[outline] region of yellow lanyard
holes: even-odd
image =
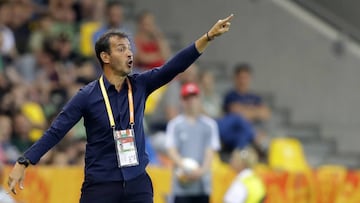
[[[99,83],[100,81],[100,86],[104,100],[110,124],[111,127],[115,129],[115,123],[113,115],[112,110],[109,99],[104,83],[103,74],[100,78]],[[130,119],[129,123],[131,127],[132,128],[133,128],[134,122],[134,109],[133,102],[132,87],[130,82],[128,78],[126,78],[126,80],[128,87],[128,95],[129,109]]]

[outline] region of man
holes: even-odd
[[[237,149],[233,151],[230,162],[230,165],[234,171],[238,174],[230,187],[227,191],[224,197],[224,203],[259,203],[263,201],[265,196],[265,188],[263,183],[261,179],[255,174],[251,168],[257,163],[258,159],[257,154],[254,149],[249,147],[245,147],[245,148],[241,150]]]
[[[211,179],[210,168],[214,151],[219,150],[220,144],[217,126],[215,121],[209,117],[201,114],[201,102],[199,94],[200,92],[198,86],[194,83],[187,83],[182,86],[181,91],[181,95],[184,108],[184,113],[174,118],[168,123],[166,135],[166,145],[170,157],[174,162],[176,171],[173,180],[173,193],[175,197],[175,203],[209,203],[209,197],[211,186]],[[195,167],[192,171],[187,168],[191,167],[185,162],[190,159],[199,164],[199,167]]]
[[[85,178],[82,188],[80,203],[117,202],[139,202],[144,203],[153,202],[153,191],[151,181],[145,170],[148,161],[148,157],[145,151],[145,139],[143,125],[143,118],[146,98],[155,90],[173,79],[178,73],[182,72],[197,59],[206,48],[211,40],[229,30],[232,15],[217,22],[210,30],[191,45],[178,53],[162,67],[139,74],[130,75],[133,63],[133,55],[127,35],[121,32],[111,31],[101,36],[95,46],[96,54],[104,72],[100,79],[92,82],[80,90],[66,105],[42,137],[19,158],[9,176],[8,184],[11,191],[16,194],[15,186],[19,183],[21,190],[23,186],[24,175],[27,165],[36,164],[45,153],[60,141],[69,130],[83,117],[87,135],[87,140],[85,160]]]
[[[230,90],[225,96],[224,103],[224,110],[226,113],[224,117],[220,119],[219,126],[222,142],[224,137],[235,139],[239,140],[238,148],[242,148],[248,144],[252,144],[256,149],[260,155],[261,160],[264,160],[266,156],[266,150],[268,139],[265,132],[266,121],[270,118],[271,111],[266,104],[265,104],[260,96],[252,92],[250,88],[252,77],[252,67],[246,63],[240,63],[235,66],[234,73],[234,89]]]
[[[252,77],[252,69],[250,65],[245,63],[240,64],[236,65],[234,72],[234,89],[229,91],[226,95],[224,101],[224,108],[225,112],[230,113],[236,113],[242,116],[250,122],[253,123],[260,123],[265,121],[269,119],[270,115],[270,111],[266,104],[263,102],[261,97],[256,94],[252,93],[250,90],[251,81]]]

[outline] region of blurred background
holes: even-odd
[[[266,202],[360,202],[360,147],[360,108],[355,107],[360,103],[360,78],[360,45],[359,2],[354,0],[228,0],[224,1],[164,0],[149,1],[139,0],[0,0],[0,160],[4,166],[1,181],[5,182],[9,169],[19,156],[38,139],[48,127],[66,102],[83,86],[100,76],[101,69],[94,55],[93,47],[97,38],[108,29],[120,29],[130,35],[135,57],[135,72],[142,72],[160,66],[178,51],[202,35],[219,19],[234,13],[231,31],[216,39],[194,65],[166,86],[153,93],[148,100],[145,119],[150,162],[149,171],[154,181],[155,193],[155,202],[166,202],[170,194],[172,164],[164,148],[166,124],[183,110],[179,101],[181,85],[187,82],[195,82],[200,86],[203,112],[217,120],[222,147],[212,164],[213,180],[212,202],[221,202],[224,194],[235,175],[228,163],[229,156],[233,149],[253,145],[260,156],[260,161],[254,168],[266,185]],[[57,146],[46,154],[38,165],[29,169],[25,186],[26,190],[16,197],[18,202],[78,202],[83,175],[83,165],[86,140],[85,132],[81,120]]]

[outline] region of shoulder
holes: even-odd
[[[253,175],[254,173],[252,170],[247,168],[248,169],[245,169],[238,174],[236,178],[239,180],[242,180]]]
[[[140,78],[138,77],[142,74],[140,73],[136,72],[138,73],[133,73],[129,75],[128,74],[128,78],[129,78],[131,82],[134,82]]]
[[[152,70],[148,70],[143,72],[138,72],[130,74],[128,77],[129,78],[131,82],[136,83],[142,82],[148,78],[145,77],[147,77],[146,73],[149,71],[150,71]]]
[[[239,99],[239,95],[240,96],[235,90],[230,90],[225,94],[224,98],[225,104],[227,104]]]
[[[130,77],[134,78],[136,80],[140,80],[142,81],[152,77],[154,73],[156,73],[160,71],[161,67],[157,67],[137,73],[134,73],[129,76]]]
[[[184,122],[186,122],[186,120],[185,116],[181,115],[179,115],[169,121],[167,125],[167,128],[170,129],[174,129],[180,127],[178,126],[183,126]]]
[[[128,76],[128,77],[130,81],[132,86],[133,86],[133,91],[136,91],[138,87],[144,87],[144,86],[146,79],[147,78],[142,77],[142,73],[134,73]]]
[[[169,121],[168,124],[169,125],[175,126],[181,124],[185,121],[185,117],[183,115],[179,115]]]
[[[245,202],[247,197],[248,193],[247,189],[244,184],[236,179],[237,180],[233,181],[231,185],[228,189],[224,197],[224,202]]]
[[[251,125],[249,121],[244,118],[244,117],[240,115],[235,113],[232,113],[227,116],[229,120],[234,122],[235,123],[241,123],[245,125]]]
[[[81,92],[83,94],[87,96],[88,96],[93,93],[96,89],[98,85],[98,80],[95,80],[91,82],[81,88],[80,87],[79,93]]]
[[[201,121],[207,125],[209,125],[211,127],[217,127],[217,122],[212,118],[208,116],[202,115],[200,118]]]
[[[225,97],[228,97],[236,95],[237,92],[233,89],[230,90],[229,90],[225,93]]]
[[[167,125],[166,129],[167,133],[171,133],[171,134],[175,133],[176,129],[177,130],[183,126],[182,124],[184,123],[185,119],[183,116],[179,115],[168,122]]]
[[[260,95],[254,92],[250,92],[244,95],[247,97],[248,97],[256,99],[260,99],[262,97]]]

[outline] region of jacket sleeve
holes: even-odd
[[[86,105],[87,97],[83,90],[80,90],[64,107],[52,123],[50,127],[46,131],[43,136],[28,149],[26,151],[24,154],[25,157],[29,159],[32,164],[36,164],[44,154],[48,151],[60,141],[66,134],[80,119],[83,115],[83,111]]]
[[[180,51],[173,57],[162,66],[145,72],[137,77],[145,83],[146,91],[147,96],[151,94],[155,90],[168,83],[180,73],[185,71],[191,64],[195,62],[197,58],[201,55],[197,50],[194,43],[189,46],[185,48]]]

